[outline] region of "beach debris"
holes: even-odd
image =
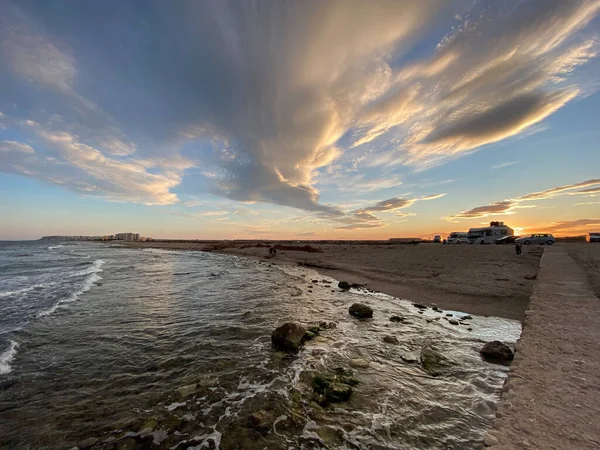
[[[459,321],[455,319],[450,319],[448,322],[453,325],[459,325]]]
[[[261,431],[265,431],[269,430],[272,426],[274,419],[272,413],[265,410],[260,410],[251,414],[249,420],[250,426],[256,430]]]
[[[352,393],[352,387],[357,385],[358,381],[353,376],[353,372],[348,369],[340,368],[335,369],[334,373],[317,373],[314,377],[312,383],[316,401],[323,406],[333,403],[345,402],[349,400]]]
[[[372,318],[373,316],[373,312],[372,308],[364,304],[358,303],[354,303],[349,309],[349,314],[355,317],[362,318]]]
[[[275,329],[272,333],[271,339],[274,347],[278,350],[286,352],[297,352],[306,339],[306,330],[304,326],[293,322],[288,322]]]
[[[399,345],[399,341],[397,337],[392,335],[387,335],[383,337],[383,342],[391,344]]]
[[[499,341],[492,341],[487,343],[486,343],[480,351],[482,358],[487,361],[492,363],[503,364],[509,364],[514,358],[514,354],[512,350],[506,345]]]
[[[413,306],[417,308],[425,310],[426,308],[427,310],[427,306],[423,304],[419,303],[413,303]]]
[[[367,360],[362,358],[353,358],[348,361],[348,363],[351,367],[364,369],[369,368],[370,364],[371,363]]]
[[[437,376],[442,374],[452,363],[446,358],[438,352],[429,346],[424,346],[421,350],[421,363],[424,370],[428,373],[433,376]]]
[[[404,322],[405,318],[400,316],[391,316],[389,320],[392,322]]]
[[[319,324],[319,328],[322,329],[334,329],[337,327],[337,323],[333,321],[328,322],[324,321],[321,321]]]

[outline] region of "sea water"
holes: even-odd
[[[109,244],[36,242],[0,243],[0,448],[137,448],[337,448],[420,449],[481,447],[483,433],[490,426],[508,368],[483,362],[477,353],[485,341],[497,339],[514,344],[521,331],[519,322],[491,317],[474,317],[460,325],[450,325],[445,314],[462,315],[455,312],[420,311],[408,301],[362,290],[340,291],[335,280],[305,268],[282,266],[213,253],[134,249]],[[339,367],[352,370],[359,383],[348,402],[323,407],[314,401],[311,382],[314,373],[331,371]],[[271,349],[270,335],[275,327],[289,320],[303,323],[336,322],[336,328],[324,330],[296,355],[284,355]],[[431,346],[453,362],[443,374],[434,377],[425,372],[418,361],[422,346]],[[374,319],[358,320],[348,315],[348,307],[357,301],[373,307]],[[250,417],[259,410],[267,414],[267,426],[259,429]],[[397,336],[399,345],[383,342],[385,335]],[[403,316],[404,322],[390,322],[392,315]]]

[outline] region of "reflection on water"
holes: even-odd
[[[77,300],[9,335],[20,344],[10,375],[0,375],[0,443],[7,447],[54,448],[116,448],[125,445],[142,448],[401,448],[477,448],[486,427],[490,425],[507,368],[482,362],[477,353],[484,338],[515,342],[521,330],[517,322],[495,318],[474,317],[467,325],[450,325],[443,314],[429,310],[422,314],[408,302],[375,293],[338,291],[333,280],[303,268],[277,268],[270,265],[228,256],[201,253],[121,249],[89,245],[86,249],[92,260],[104,259],[101,285],[88,290]],[[312,374],[340,367],[351,369],[359,382],[349,402],[323,408],[312,400]],[[292,357],[271,351],[270,332],[286,320],[307,323],[335,320],[337,328],[324,330],[297,355]],[[422,370],[418,361],[422,346],[432,346],[451,361],[442,376],[432,377]],[[358,301],[371,305],[375,312],[373,320],[360,321],[348,315],[348,306]],[[264,424],[253,423],[251,414],[264,411]],[[382,342],[385,335],[396,335],[399,345]],[[389,322],[391,315],[402,315],[404,322]]]

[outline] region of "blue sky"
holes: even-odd
[[[503,220],[522,232],[546,231],[569,235],[600,229],[600,132],[597,125],[600,78],[600,0],[385,2],[306,1],[102,2],[0,0],[0,239],[27,239],[49,234],[108,234],[129,230],[160,238],[270,238],[361,239],[428,235],[468,229],[491,220]]]

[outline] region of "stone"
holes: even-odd
[[[352,387],[359,383],[353,378],[352,371],[342,368],[336,368],[335,374],[329,373],[319,373],[314,376],[312,384],[316,399],[321,405],[325,406],[330,403],[347,402],[352,394]]]
[[[353,358],[348,361],[348,363],[351,367],[364,369],[369,368],[370,364],[370,362],[365,359],[361,358]]]
[[[445,357],[438,352],[431,348],[426,346],[421,349],[421,362],[423,369],[431,375],[436,376],[440,375],[449,367],[450,363]]]
[[[399,341],[396,336],[391,335],[387,335],[383,337],[383,342],[391,344],[399,345]]]
[[[349,309],[349,314],[355,317],[360,318],[372,318],[373,316],[373,310],[369,306],[362,304],[358,303],[354,303]]]
[[[427,306],[420,303],[413,303],[413,306],[420,309],[427,309]]]
[[[471,315],[468,315],[460,317],[460,320],[471,320],[473,319]]]
[[[351,287],[350,283],[349,283],[345,281],[341,281],[338,283],[338,287],[341,289],[345,290],[349,290]]]
[[[414,363],[418,362],[418,357],[415,355],[410,353],[406,353],[401,355],[401,359],[405,362],[410,363]]]
[[[305,340],[306,338],[306,330],[302,325],[292,322],[288,322],[277,328],[273,332],[271,338],[273,346],[278,350],[291,353],[297,352]]]
[[[489,432],[487,432],[484,437],[484,444],[486,447],[490,447],[498,444],[499,442],[496,436],[495,436]]]
[[[453,325],[459,325],[459,321],[454,319],[450,319],[448,322]]]
[[[315,279],[311,280],[312,283],[318,283],[319,281]]]
[[[330,322],[323,321],[319,323],[319,328],[322,329],[333,329],[337,327],[337,323],[332,321]]]
[[[472,331],[472,329],[470,326],[468,329],[467,327],[467,331]]]
[[[140,427],[140,431],[144,431],[151,432],[156,428],[158,424],[156,418],[152,418],[148,420]]]
[[[388,319],[392,322],[403,322],[405,319],[403,317],[399,316],[393,316]]]
[[[181,397],[184,398],[189,396],[195,393],[197,389],[197,385],[196,383],[184,386],[178,388],[178,392]]]
[[[273,422],[273,417],[272,413],[264,410],[260,410],[251,414],[249,420],[251,427],[259,431],[265,431],[269,430],[272,426]]]
[[[486,343],[480,351],[482,358],[487,361],[492,363],[503,364],[509,364],[514,358],[514,354],[512,350],[506,345],[499,341],[492,341],[487,343]]]
[[[306,331],[305,334],[305,340],[311,340],[318,336],[314,333],[310,331]]]
[[[453,314],[449,313],[445,315],[447,316],[445,317],[453,317]]]

